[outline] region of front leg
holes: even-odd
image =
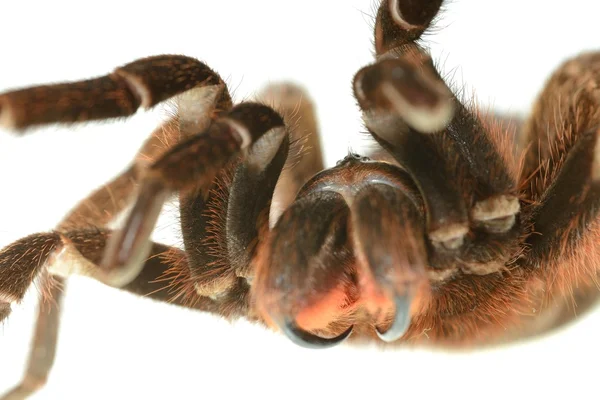
[[[160,55],[137,60],[117,68],[111,74],[83,81],[31,87],[0,94],[0,126],[25,133],[28,128],[51,123],[70,123],[132,116],[139,107],[148,109],[174,96],[196,88],[211,86],[226,87],[221,77],[206,65],[193,58],[176,55]],[[223,104],[232,104],[228,91],[223,91]]]
[[[410,167],[410,156],[398,154],[397,142],[401,140],[398,136],[409,137],[420,133],[428,134],[430,140],[410,138],[411,142],[419,140],[419,145],[426,147],[439,154],[438,169],[445,163],[450,175],[463,175],[460,179],[463,183],[459,194],[455,195],[453,201],[458,203],[458,195],[463,197],[472,224],[489,233],[506,233],[515,227],[520,206],[517,197],[517,164],[507,132],[476,108],[466,104],[447,88],[432,59],[427,54],[419,40],[433,22],[442,5],[443,0],[388,0],[382,2],[377,15],[375,30],[375,46],[378,63],[357,74],[354,82],[359,88],[374,87],[373,94],[388,102],[397,105],[392,113],[398,116],[394,119],[388,114],[384,123],[389,125],[393,122],[395,138],[390,138],[377,121],[383,119],[376,105],[368,105],[361,101],[361,93],[357,89],[357,96],[365,114],[365,121],[379,142],[388,142],[387,149],[391,151],[399,161],[414,171],[418,166]],[[420,66],[421,72],[416,84],[410,82],[407,76],[401,79],[393,71],[406,70],[406,62]],[[447,112],[446,102],[433,102],[434,98],[417,84],[427,84],[434,90],[434,81],[443,98],[450,96],[453,113]],[[395,66],[391,74],[386,72],[388,65]],[[389,93],[389,85],[395,85],[395,92]],[[366,81],[367,74],[372,75],[371,82]],[[399,129],[408,134],[398,135]],[[423,181],[425,177],[420,176],[416,180]],[[398,60],[394,64],[388,60]],[[447,192],[445,199],[451,198]],[[404,124],[409,126],[397,129]],[[399,88],[398,83],[406,86]]]
[[[375,30],[375,43],[377,62],[360,70],[354,78],[354,93],[363,112],[365,124],[376,141],[409,172],[419,187],[427,210],[426,219],[426,231],[429,241],[435,249],[431,261],[437,268],[453,273],[484,275],[503,270],[519,247],[520,215],[521,204],[518,195],[518,170],[508,132],[491,123],[477,109],[464,105],[442,79],[433,61],[418,41],[438,12],[442,2],[435,0],[419,1],[383,1],[378,12]]]
[[[82,227],[101,227],[107,224],[125,208],[136,187],[143,170],[183,137],[183,139],[206,129],[217,109],[228,109],[232,102],[222,79],[208,67],[194,59],[178,56],[158,56],[136,61],[118,69],[112,75],[88,81],[28,88],[0,95],[0,124],[22,130],[35,125],[57,122],[64,123],[129,115],[140,104],[147,107],[187,90],[184,94],[178,97],[178,114],[157,129],[140,150],[131,166],[110,182],[98,189],[74,208],[60,224],[55,232],[32,235],[16,242],[0,251],[0,322],[9,316],[12,303],[20,301],[33,280],[39,277],[44,296],[41,300],[29,361],[22,382],[6,395],[8,399],[23,399],[42,387],[54,362],[64,276],[77,271],[104,280],[112,274],[97,267],[97,257],[102,253],[104,240],[102,230],[92,229],[86,233]],[[193,303],[197,308],[207,307],[207,311],[232,313],[239,308],[230,304],[220,308],[208,300]],[[152,286],[135,279],[124,288],[139,292]],[[180,287],[168,278],[161,284]],[[161,274],[172,270],[167,262],[167,267],[160,269]],[[164,295],[175,303],[181,299]],[[164,289],[159,282],[154,289]],[[141,280],[148,271],[143,268]],[[125,100],[135,98],[131,105]],[[175,71],[180,66],[186,71]],[[49,308],[41,303],[50,302]]]

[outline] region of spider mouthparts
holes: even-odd
[[[386,342],[394,342],[405,334],[410,324],[410,308],[412,296],[407,295],[401,296],[396,294],[395,299],[395,311],[394,318],[390,327],[386,332],[382,332],[376,327],[376,331],[379,338]]]
[[[278,324],[283,333],[294,343],[304,348],[317,349],[326,349],[340,344],[348,338],[352,332],[354,326],[351,326],[342,333],[336,337],[330,338],[322,338],[306,331],[297,326],[295,322],[290,318],[286,318]]]

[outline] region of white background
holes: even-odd
[[[47,386],[35,399],[86,399],[263,398],[440,398],[496,398],[593,397],[597,392],[597,360],[600,353],[600,312],[582,318],[578,324],[542,340],[492,351],[456,354],[411,350],[386,351],[343,347],[323,352],[299,349],[281,336],[243,322],[231,325],[214,317],[134,297],[82,278],[73,278],[68,290],[56,364]],[[259,0],[201,1],[132,2],[55,0],[47,2],[3,1],[0,28],[0,91],[38,83],[89,78],[109,72],[114,67],[144,56],[163,53],[182,53],[202,59],[226,77],[238,101],[248,97],[268,83],[288,78],[304,85],[316,100],[328,166],[345,155],[349,147],[358,148],[366,142],[361,137],[360,117],[351,95],[352,74],[371,61],[371,24],[375,6],[373,0]],[[564,59],[582,50],[599,49],[598,6],[593,0],[550,1],[538,0],[453,0],[429,43],[447,72],[454,71],[456,85],[476,89],[481,103],[505,110],[525,113],[548,75]],[[52,229],[72,205],[125,166],[162,114],[158,112],[137,115],[126,123],[91,124],[68,130],[49,128],[20,139],[0,130],[0,247],[30,233]],[[16,382],[24,368],[35,304],[33,291],[0,329],[0,393]],[[173,244],[174,223],[168,214],[157,227],[157,237]]]

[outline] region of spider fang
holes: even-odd
[[[340,344],[346,340],[351,334],[354,326],[351,326],[338,336],[331,338],[323,338],[312,334],[298,327],[292,319],[286,318],[285,320],[278,324],[283,333],[294,343],[302,347],[313,349],[323,349],[332,347]]]
[[[410,324],[410,314],[411,296],[405,296],[395,295],[395,312],[393,321],[389,329],[382,333],[377,327],[376,331],[379,338],[386,342],[393,342],[397,340],[405,334]]]

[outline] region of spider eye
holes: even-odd
[[[336,164],[338,166],[351,162],[367,162],[371,160],[369,157],[361,156],[360,154],[351,152],[343,159],[338,161]]]

